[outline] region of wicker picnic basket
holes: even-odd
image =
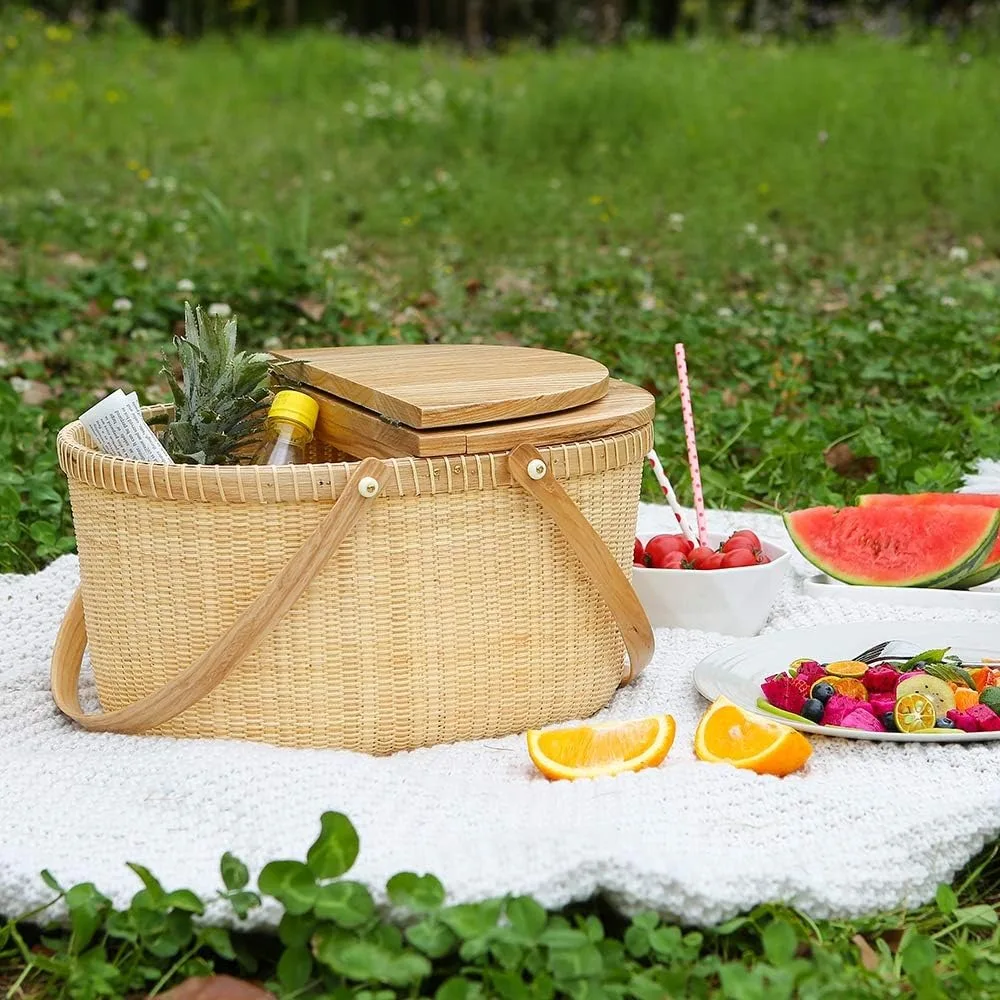
[[[642,390],[613,381],[593,362],[553,352],[447,346],[334,349],[285,355],[286,375],[321,399],[321,416],[310,464],[278,467],[166,465],[130,461],[100,453],[78,421],[62,429],[56,447],[68,479],[80,561],[81,585],[67,612],[53,655],[52,688],[57,706],[86,729],[200,738],[240,738],[293,746],[338,747],[380,754],[444,742],[491,737],[592,714],[646,665],[652,654],[652,630],[629,581],[643,458],[651,446],[652,399]],[[103,713],[83,713],[77,691],[84,650],[88,647]]]

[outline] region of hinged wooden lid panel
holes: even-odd
[[[578,407],[602,398],[608,390],[608,372],[604,365],[587,358],[549,350],[491,345],[392,345],[312,349],[275,352],[286,378],[318,389],[385,418],[418,430],[459,427],[539,416]]]
[[[320,403],[316,433],[317,439],[355,457],[433,457],[507,451],[520,444],[531,443],[538,447],[609,436],[644,426],[653,420],[655,405],[653,397],[643,389],[624,382],[610,379],[607,393],[602,399],[568,411],[490,424],[422,431],[385,421],[373,413],[316,390],[307,390]]]

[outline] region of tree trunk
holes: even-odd
[[[283,24],[285,28],[290,30],[297,27],[299,20],[299,11],[298,0],[284,0],[283,5]]]
[[[678,25],[680,13],[680,0],[653,0],[650,6],[650,31],[653,36],[662,39],[670,39],[674,37]]]
[[[466,0],[465,39],[467,49],[471,52],[480,52],[483,47],[483,0]]]
[[[430,0],[418,0],[417,5],[417,23],[416,30],[417,38],[422,40],[426,37],[430,30],[431,24],[431,9]]]

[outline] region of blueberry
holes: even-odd
[[[894,716],[894,713],[890,711],[885,713],[881,717],[881,721],[887,732],[900,732]]]
[[[811,691],[811,698],[819,701],[824,705],[836,694],[836,690],[829,682],[821,682],[814,685]]]
[[[957,729],[956,723],[948,717],[937,718],[935,722],[935,728],[952,730]]]
[[[811,722],[819,724],[822,720],[825,709],[824,702],[814,697],[806,700],[799,714]]]

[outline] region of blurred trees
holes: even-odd
[[[966,27],[978,12],[1000,7],[1000,0],[834,0],[117,0],[53,0],[33,4],[56,16],[101,12],[121,6],[152,32],[170,30],[193,37],[207,30],[228,30],[242,26],[272,31],[319,23],[362,35],[380,34],[404,41],[418,41],[434,36],[460,40],[471,50],[502,47],[510,39],[531,37],[549,46],[566,37],[598,44],[616,43],[632,32],[665,39],[701,31],[774,32],[780,34],[807,34],[829,31],[844,19],[908,21],[915,28],[943,25],[954,31]]]

